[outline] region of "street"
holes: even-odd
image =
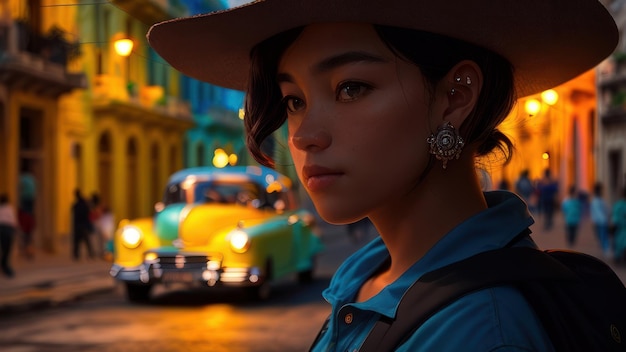
[[[320,256],[315,280],[309,284],[299,284],[295,280],[284,280],[272,285],[272,297],[266,302],[249,302],[236,290],[184,290],[178,287],[160,288],[154,291],[152,302],[144,305],[130,304],[126,300],[122,286],[117,286],[113,292],[91,296],[79,301],[41,310],[34,310],[0,317],[0,350],[4,352],[101,351],[221,351],[236,352],[241,351],[282,352],[307,350],[331,309],[322,298],[321,293],[328,285],[332,274],[341,262],[360,246],[350,242],[343,227],[325,225],[322,230],[326,251]]]
[[[160,294],[154,301],[147,305],[135,305],[127,303],[121,290],[64,307],[60,307],[39,312],[35,311],[0,321],[2,351],[20,352],[31,351],[45,352],[52,351],[254,351],[303,351],[307,349],[329,311],[319,293],[328,285],[328,279],[319,279],[309,285],[300,285],[287,283],[275,286],[273,298],[264,303],[250,303],[232,292],[205,294],[199,291],[178,291]]]
[[[0,348],[3,352],[110,351],[154,351],[273,352],[306,351],[320,328],[330,309],[321,296],[322,290],[327,287],[332,274],[342,260],[360,246],[351,243],[343,227],[327,226],[323,238],[327,249],[320,258],[316,279],[310,284],[297,284],[295,280],[285,280],[274,285],[271,298],[264,302],[249,302],[239,292],[228,290],[185,290],[175,287],[158,289],[154,293],[152,303],[143,305],[130,304],[126,301],[122,287],[118,285],[113,292],[91,296],[79,301],[41,310],[35,310],[0,317]],[[543,231],[541,217],[533,228],[533,236],[541,248],[566,248],[560,217],[558,213],[555,218],[555,227],[549,232]],[[597,256],[601,256],[589,223],[583,223],[577,244],[573,249]],[[614,267],[622,280],[626,279],[626,266]]]

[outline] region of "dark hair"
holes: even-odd
[[[387,26],[373,25],[383,42],[399,56],[415,64],[423,74],[428,90],[432,95],[435,86],[449,71],[454,65],[463,60],[475,61],[483,72],[483,85],[476,106],[459,129],[461,135],[468,144],[476,144],[476,156],[484,156],[498,149],[503,152],[506,163],[512,158],[513,145],[509,138],[496,128],[506,117],[511,110],[516,100],[512,65],[507,60],[490,51],[465,42],[444,36],[421,31]],[[286,112],[281,103],[282,95],[276,81],[277,68],[278,62],[284,51],[301,34],[302,28],[298,28],[277,35],[260,43],[252,49],[251,56],[252,61],[246,106],[245,126],[247,134],[247,146],[253,157],[261,164],[274,167],[273,158],[261,150],[262,142],[285,122]]]
[[[9,199],[8,194],[4,193],[0,194],[0,204],[5,204],[9,203]]]

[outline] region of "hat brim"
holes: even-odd
[[[231,89],[245,90],[250,64],[250,52],[254,45],[280,32],[313,23],[332,22],[362,22],[421,30],[457,38],[489,49],[508,59],[514,67],[516,92],[520,97],[536,93],[563,83],[592,68],[613,52],[619,37],[614,20],[602,4],[596,0],[463,0],[455,1],[389,0],[261,0],[228,10],[172,20],[156,24],[148,32],[149,43],[161,57],[182,73],[194,78]]]

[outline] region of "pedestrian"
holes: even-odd
[[[521,171],[519,176],[515,183],[515,192],[522,197],[522,198],[527,204],[530,211],[533,212],[535,211],[534,207],[534,203],[532,197],[535,192],[535,188],[532,182],[529,177],[529,169],[525,169]]]
[[[95,192],[91,194],[90,205],[90,220],[93,225],[93,231],[89,237],[93,239],[92,246],[96,255],[103,258],[105,254],[105,243],[104,234],[102,233],[102,229],[100,225],[100,221],[103,214],[103,206],[101,203],[99,194]]]
[[[564,218],[566,238],[566,242],[570,248],[574,247],[576,243],[579,225],[580,223],[583,211],[583,206],[579,197],[576,186],[569,186],[568,194],[561,204],[561,209]]]
[[[88,258],[94,258],[94,254],[89,237],[93,230],[93,225],[90,216],[90,206],[88,202],[83,196],[80,190],[76,189],[74,193],[75,197],[75,201],[72,207],[72,256],[74,260],[79,260],[81,256],[80,254],[82,244],[86,247]]]
[[[103,258],[108,261],[110,261],[113,259],[114,251],[114,243],[113,241],[115,229],[115,220],[114,215],[112,211],[109,207],[105,206],[103,208],[102,214],[100,217],[96,226],[99,227],[101,233],[103,237],[104,243],[104,253]]]
[[[34,214],[29,212],[22,208],[18,209],[18,223],[21,230],[20,253],[23,257],[29,260],[33,260],[35,255],[34,243],[33,238],[33,233],[35,226],[35,219]]]
[[[380,235],[348,258],[339,268],[323,295],[333,308],[311,351],[357,351],[375,323],[382,317],[393,321],[398,303],[408,288],[425,273],[490,249],[508,246],[536,246],[527,231],[533,220],[522,199],[508,191],[482,192],[475,159],[500,151],[510,161],[513,143],[497,128],[513,108],[515,98],[540,92],[568,80],[594,67],[614,50],[618,36],[613,18],[597,0],[534,0],[529,3],[510,0],[493,1],[375,0],[265,0],[218,12],[160,23],[152,27],[147,38],[159,55],[186,75],[220,86],[247,91],[244,124],[249,152],[260,164],[275,165],[263,142],[276,130],[286,123],[291,156],[298,176],[323,220],[333,224],[348,224],[369,217]],[[408,336],[396,351],[489,351],[502,350],[553,351],[552,344],[536,313],[517,289],[507,286],[480,290],[462,297],[431,316]]]
[[[35,210],[35,202],[37,190],[37,183],[35,178],[30,169],[30,164],[28,160],[22,160],[20,163],[19,186],[19,209],[30,214],[34,214]]]
[[[611,221],[615,228],[613,249],[614,247],[614,259],[616,263],[622,263],[626,261],[626,188],[624,188],[621,196],[613,205],[611,217]]]
[[[35,229],[36,219],[35,204],[37,189],[37,184],[35,176],[31,173],[31,163],[25,159],[20,160],[19,189],[18,216],[18,222],[22,232],[21,240],[19,244],[20,254],[24,257],[31,260],[34,258],[34,244],[33,233]]]
[[[507,178],[502,178],[504,179],[501,179],[498,185],[498,189],[500,190],[504,190],[509,191],[510,189],[510,183]]]
[[[539,210],[544,222],[544,230],[548,231],[552,229],[555,206],[557,203],[558,187],[558,183],[554,180],[552,178],[550,169],[545,169],[543,177],[539,182],[538,187],[539,198],[538,202]]]
[[[0,265],[4,275],[10,278],[14,277],[14,271],[10,264],[11,256],[11,252],[18,227],[18,221],[15,210],[12,204],[10,203],[8,195],[5,193],[1,193],[0,196]]]
[[[594,227],[594,231],[599,244],[605,258],[610,258],[610,252],[609,225],[610,209],[608,204],[603,197],[603,187],[602,183],[598,182],[594,185],[592,199],[590,203],[590,216]]]

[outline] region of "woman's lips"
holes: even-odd
[[[323,190],[331,186],[337,179],[343,175],[343,173],[339,171],[332,169],[320,166],[313,165],[303,166],[303,174],[307,189],[312,192],[318,192]]]

